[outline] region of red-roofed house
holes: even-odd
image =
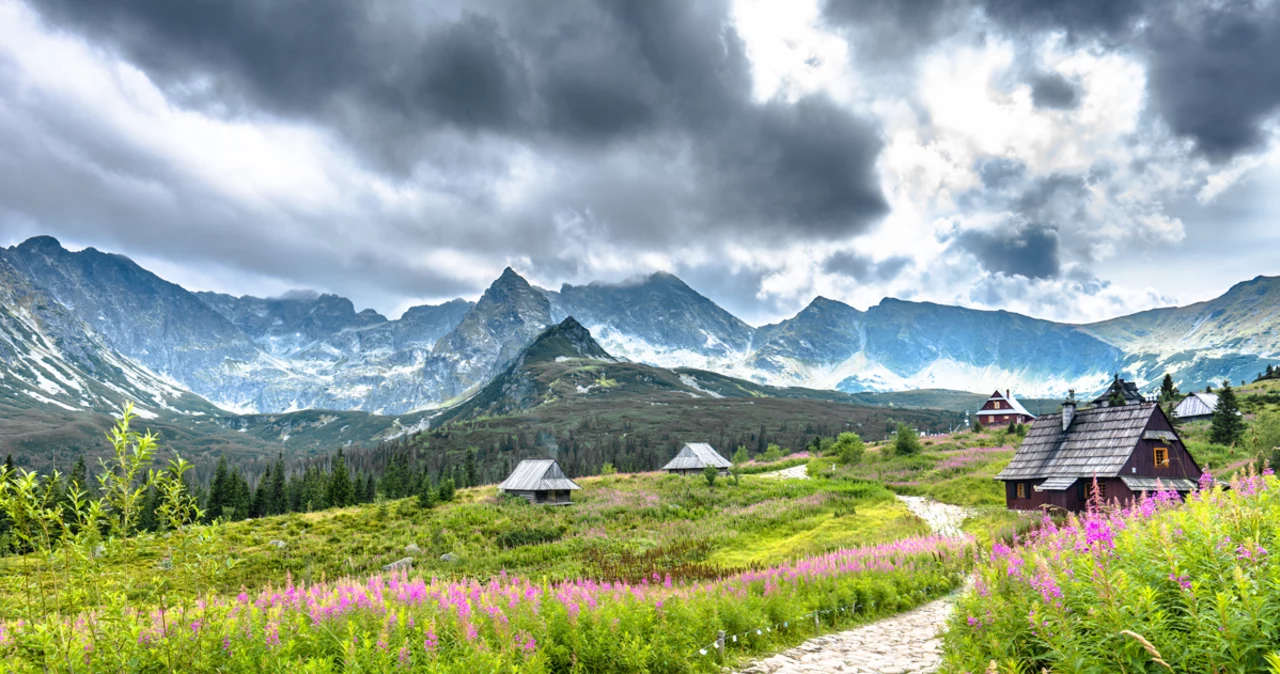
[[[1004,393],[997,390],[987,400],[977,414],[977,420],[982,426],[987,427],[999,425],[1008,425],[1009,423],[1028,424],[1035,420],[1035,416],[1029,413],[1007,389]]]

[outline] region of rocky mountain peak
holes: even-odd
[[[561,358],[579,359],[614,360],[596,341],[588,330],[572,317],[567,317],[560,323],[546,329],[527,347],[522,355],[525,362],[555,360]]]
[[[15,250],[26,253],[35,253],[47,255],[66,252],[59,240],[51,236],[42,235],[29,238],[16,246]]]

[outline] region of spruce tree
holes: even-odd
[[[465,467],[466,486],[474,487],[479,485],[477,462],[478,449],[472,445],[466,448]]]
[[[419,485],[417,495],[419,507],[423,509],[431,509],[437,504],[437,494],[435,486],[432,484],[429,473],[424,472]]]
[[[1237,399],[1229,381],[1224,381],[1222,389],[1218,392],[1218,403],[1213,413],[1210,432],[1210,440],[1216,444],[1227,445],[1235,445],[1241,440],[1244,430],[1244,423],[1239,411]]]
[[[288,509],[286,490],[285,468],[282,453],[279,453],[276,461],[271,470],[268,488],[267,505],[265,514],[270,515],[284,514]]]
[[[449,502],[453,500],[455,496],[455,484],[452,478],[445,477],[440,483],[438,491],[438,497],[440,502]]]
[[[206,520],[210,522],[224,516],[223,509],[229,505],[231,499],[228,469],[225,456],[219,458],[206,505]]]
[[[352,486],[351,477],[345,463],[343,450],[339,448],[333,461],[327,497],[329,507],[343,507],[352,504]]]
[[[371,472],[367,477],[363,490],[364,492],[363,503],[373,503],[376,499],[376,480]]]
[[[238,521],[246,519],[249,515],[251,509],[252,495],[247,481],[237,467],[231,475],[230,482],[232,484],[230,505],[232,509],[231,520]]]
[[[87,492],[90,488],[89,480],[87,472],[87,467],[83,456],[80,456],[74,465],[69,478],[70,483],[78,486],[79,489]]]
[[[1174,399],[1178,394],[1178,390],[1174,383],[1170,374],[1166,373],[1163,378],[1160,390],[1160,400],[1163,402],[1168,402]]]

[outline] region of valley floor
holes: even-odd
[[[777,655],[759,660],[740,670],[740,674],[816,674],[839,673],[862,674],[918,674],[935,671],[941,662],[941,645],[940,632],[945,628],[960,592],[904,613],[855,629],[818,637]],[[968,513],[965,509],[919,497],[900,497],[913,513],[925,520],[937,534],[953,537],[963,536],[961,526]]]

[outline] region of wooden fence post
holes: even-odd
[[[716,645],[717,650],[721,664],[723,664],[725,660],[726,636],[725,630],[719,630]]]

